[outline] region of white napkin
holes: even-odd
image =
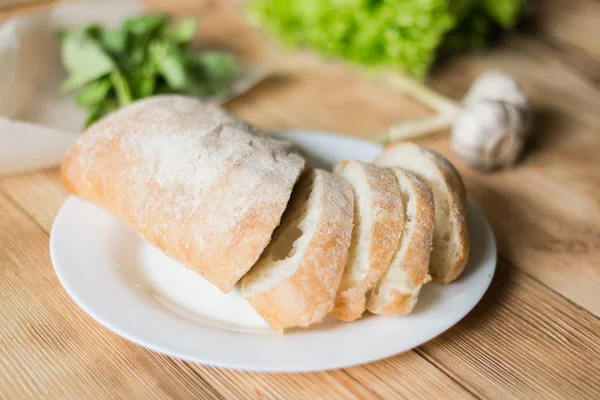
[[[11,18],[0,25],[0,176],[31,171],[59,165],[67,150],[81,131],[85,120],[85,113],[76,107],[72,97],[59,95],[59,86],[65,75],[60,62],[59,42],[54,31],[60,27],[79,28],[94,22],[111,27],[119,26],[124,19],[141,13],[143,9],[138,0],[88,0],[75,3],[60,4],[52,9],[28,15]]]

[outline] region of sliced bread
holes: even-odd
[[[338,163],[333,171],[344,178],[352,185],[354,193],[354,224],[348,258],[332,314],[340,320],[351,321],[360,318],[366,308],[366,296],[379,280],[388,267],[398,246],[404,221],[404,215],[399,186],[391,170],[359,162],[346,160]]]
[[[432,189],[435,205],[435,227],[429,272],[435,282],[448,283],[456,279],[463,270],[467,262],[469,253],[469,240],[466,217],[466,193],[461,177],[451,163],[440,154],[423,146],[408,142],[388,145],[375,161],[375,164],[381,166],[397,166],[413,172],[425,181]]]
[[[353,220],[353,195],[351,186],[343,178],[321,170],[312,170],[305,173],[295,187],[290,201],[279,226],[274,232],[271,242],[265,250],[256,264],[242,280],[242,293],[254,308],[276,332],[282,332],[285,328],[298,326],[304,327],[320,321],[330,312],[334,305],[335,296],[344,268],[351,239]]]
[[[412,173],[396,167],[389,168],[395,175],[401,190],[401,197],[406,219],[399,246],[393,257],[391,264],[375,287],[370,293],[367,306],[369,311],[376,314],[401,315],[410,313],[417,301],[419,292],[422,285],[430,280],[428,270],[433,238],[435,209],[432,191],[425,182]]]

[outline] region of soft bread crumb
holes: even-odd
[[[355,197],[355,218],[352,241],[346,266],[340,287],[336,297],[336,303],[332,314],[339,319],[346,321],[352,321],[360,317],[365,310],[367,294],[375,285],[387,268],[398,245],[403,224],[404,216],[399,187],[393,174],[387,169],[355,161],[342,161],[335,166],[335,173],[343,177],[352,185]]]
[[[398,182],[401,192],[401,200],[404,206],[406,220],[399,246],[389,267],[375,288],[370,294],[367,306],[368,310],[377,314],[406,314],[411,312],[418,300],[418,295],[422,285],[429,281],[428,269],[433,237],[434,221],[434,211],[433,194],[425,182],[410,172],[397,168],[391,168]]]
[[[256,310],[276,332],[282,332],[285,328],[297,326],[304,327],[322,320],[333,308],[336,291],[339,286],[350,243],[353,220],[353,197],[350,185],[341,178],[321,170],[313,170],[306,173],[297,184],[281,223],[274,234],[272,241],[258,262],[242,280],[242,293]],[[302,230],[302,236],[296,237],[297,229]],[[295,238],[291,251],[289,242]],[[287,248],[287,255],[283,258]]]
[[[415,173],[427,183],[433,192],[435,207],[435,226],[432,253],[430,263],[430,273],[434,281],[448,283],[457,278],[464,268],[468,259],[469,249],[469,240],[466,222],[466,196],[465,189],[460,176],[451,163],[440,154],[417,144],[409,143],[400,143],[388,146],[375,160],[375,165],[400,167]]]
[[[257,262],[244,278],[242,285],[243,296],[254,297],[274,287],[295,273],[300,260],[305,255],[310,239],[314,232],[319,221],[320,210],[319,203],[323,188],[321,183],[322,177],[315,174],[311,171],[304,174],[295,187],[290,201],[279,226],[275,231],[269,244]]]

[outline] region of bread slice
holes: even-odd
[[[399,246],[388,269],[369,295],[367,308],[371,312],[377,314],[402,315],[410,313],[416,304],[421,286],[432,278],[428,274],[429,263],[433,240],[435,208],[432,191],[425,182],[412,173],[396,167],[389,168],[395,175],[401,190],[401,197],[404,208],[406,219]]]
[[[271,242],[257,263],[242,280],[242,293],[255,309],[276,332],[283,332],[284,328],[297,326],[304,327],[322,320],[331,310],[334,304],[335,295],[340,282],[351,239],[353,220],[353,196],[351,186],[341,178],[321,170],[313,170],[304,174],[294,189],[291,200],[279,226],[274,233]]]
[[[267,245],[286,207],[294,185],[304,168],[306,162],[289,144],[270,138],[218,108],[190,97],[171,95],[154,97],[136,102],[109,115],[88,129],[68,152],[62,168],[63,181],[71,193],[96,204],[118,217],[132,230],[173,258],[186,265],[226,292],[251,268]]]
[[[359,318],[365,310],[367,293],[374,287],[388,267],[399,244],[402,228],[404,224],[404,215],[399,186],[394,175],[390,170],[355,161],[341,161],[334,167],[334,172],[344,178],[354,187],[354,225],[348,258],[332,314],[339,319],[346,321],[352,321]]]
[[[466,217],[466,193],[461,177],[451,163],[440,154],[423,146],[408,142],[388,145],[374,162],[378,166],[397,166],[413,172],[425,181],[432,189],[435,205],[435,227],[429,273],[436,282],[448,283],[456,279],[463,270],[467,262],[469,253],[469,238]]]

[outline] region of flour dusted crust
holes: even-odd
[[[394,173],[400,185],[401,191],[401,200],[404,205],[406,220],[399,246],[396,251],[389,267],[375,287],[370,293],[367,306],[369,311],[376,314],[401,315],[410,313],[416,304],[421,287],[431,279],[428,273],[430,256],[432,248],[435,209],[432,191],[425,182],[412,173],[393,166],[390,170]]]
[[[242,293],[254,308],[276,332],[282,333],[285,328],[294,327],[306,327],[323,319],[333,309],[335,296],[345,264],[350,243],[353,223],[353,196],[351,186],[340,177],[321,170],[313,170],[306,173],[295,188],[288,209],[284,215],[280,226],[274,234],[273,240],[259,261],[242,280]],[[294,243],[286,243],[285,232],[294,227],[299,227],[298,236],[290,236]],[[277,247],[285,248],[285,254],[277,254]]]
[[[399,244],[404,221],[404,213],[399,186],[394,175],[390,170],[359,162],[346,160],[338,163],[334,168],[335,173],[343,177],[352,184],[355,197],[355,221],[352,241],[347,262],[332,314],[340,320],[351,321],[360,318],[366,308],[367,293],[375,286],[388,267]]]
[[[226,292],[251,268],[267,245],[285,209],[293,187],[304,168],[306,162],[289,144],[270,138],[218,108],[189,97],[170,95],[155,97],[136,102],[107,116],[88,129],[68,152],[62,168],[63,181],[71,193],[96,204],[118,217],[131,229],[175,259],[186,265]]]
[[[460,175],[449,161],[440,154],[423,146],[408,142],[388,145],[376,159],[374,164],[382,166],[397,166],[413,172],[428,183],[434,194],[435,206],[435,227],[432,252],[430,262],[430,274],[435,282],[448,283],[456,279],[464,269],[468,260],[470,247],[466,216],[466,191]]]

